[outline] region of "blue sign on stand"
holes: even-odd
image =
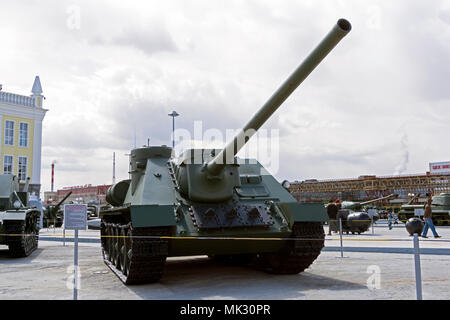
[[[74,230],[87,230],[87,204],[64,204],[64,228]]]
[[[78,230],[87,230],[87,204],[64,204],[64,229],[70,229],[75,230],[74,249],[74,290],[73,299],[77,301],[78,295]]]

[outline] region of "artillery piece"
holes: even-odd
[[[57,228],[61,227],[63,223],[64,217],[62,210],[60,210],[62,205],[65,201],[72,193],[72,191],[70,191],[64,198],[55,205],[47,205],[46,209],[44,210],[44,214],[43,225],[48,227],[50,223],[54,222],[53,223],[53,227]]]
[[[337,218],[342,220],[342,231],[347,233],[351,232],[360,234],[370,229],[371,223],[377,221],[379,218],[378,214],[369,214],[369,212],[362,211],[364,207],[370,204],[380,201],[395,198],[399,195],[396,194],[390,194],[390,195],[367,201],[361,202],[343,201],[340,210],[338,211]]]
[[[9,246],[9,252],[12,257],[25,257],[31,254],[38,246],[39,227],[38,222],[41,212],[36,208],[29,208],[29,196],[28,189],[31,178],[27,178],[23,191],[19,191],[19,183],[16,175],[6,174],[0,175],[0,244]]]
[[[398,195],[396,194],[390,194],[390,195],[366,201],[361,202],[345,201],[342,202],[341,209],[348,209],[354,211],[360,211],[366,206],[373,203],[398,197]]]
[[[172,149],[166,146],[155,146],[132,149],[130,156],[131,179],[121,181],[108,189],[106,201],[114,207],[101,211],[101,242],[104,261],[125,284],[147,283],[159,281],[163,274],[164,265],[167,257],[196,255],[207,255],[211,257],[242,262],[251,261],[268,272],[279,274],[297,274],[310,266],[320,253],[324,245],[324,234],[322,223],[328,220],[326,212],[320,204],[301,204],[254,159],[240,159],[235,156],[245,144],[336,45],[351,29],[350,23],[344,19],[340,19],[327,36],[271,97],[225,148],[221,150],[201,149],[189,149],[174,159]]]

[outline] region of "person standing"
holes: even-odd
[[[431,208],[432,202],[432,198],[430,194],[427,194],[427,200],[424,207],[424,214],[423,219],[424,217],[425,225],[421,237],[426,238],[427,238],[427,234],[429,228],[432,232],[435,238],[440,238],[435,229],[435,227],[432,220],[432,206]]]
[[[391,212],[388,212],[388,224],[389,230],[392,230],[393,226],[392,225],[393,217]]]
[[[336,223],[336,218],[338,210],[338,208],[335,203],[331,200],[330,200],[327,206],[327,213],[330,220],[329,221],[329,231],[328,236],[332,235],[331,232],[337,230]]]

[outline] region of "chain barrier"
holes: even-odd
[[[341,258],[344,258],[343,234],[342,221],[341,219],[331,221],[339,221],[339,238],[289,238],[281,237],[275,238],[235,237],[213,237],[189,236],[185,237],[175,236],[133,236],[111,235],[100,235],[99,238],[80,238],[80,240],[92,240],[97,243],[101,241],[102,238],[132,238],[182,240],[213,240],[252,241],[315,241],[340,241]],[[415,267],[416,297],[417,300],[423,300],[422,291],[421,264],[420,259],[419,236],[416,232],[413,236],[413,249],[411,253],[414,254]],[[381,239],[362,238],[358,239],[352,238],[346,238],[345,241],[364,242],[400,242],[404,241],[411,242],[411,239],[400,238],[398,239],[393,238]],[[421,242],[429,242],[450,243],[450,240],[441,239],[427,240],[425,239]],[[0,236],[7,237],[12,237],[16,236],[23,237],[37,235],[17,234],[0,234]],[[45,238],[50,239],[52,238],[57,239],[63,235],[51,235],[49,236],[39,236],[41,240],[46,241]],[[71,239],[71,234],[68,239],[66,234],[63,241]],[[349,249],[356,247],[347,247],[346,250],[353,251]],[[358,220],[361,221],[370,222],[367,220]],[[443,249],[441,248],[431,248],[432,249]],[[443,254],[449,255],[447,252]],[[426,250],[430,248],[421,249]],[[424,251],[422,254],[426,254]]]
[[[251,237],[218,237],[184,236],[133,236],[111,235],[100,235],[99,238],[126,238],[157,239],[180,240],[246,240],[269,241],[297,241],[302,240],[309,241],[313,240],[320,241],[340,241],[340,239],[328,238],[327,237],[321,238],[300,238],[278,237],[257,237],[259,238]],[[372,241],[391,242],[412,241],[409,239],[395,239],[391,238],[385,239],[378,239],[366,238],[358,239],[346,238],[345,241]],[[45,235],[44,238],[57,238],[61,237],[70,239],[70,235]],[[450,242],[450,240],[440,239],[423,239],[420,241],[445,242]],[[32,236],[34,235],[20,234],[0,234],[0,236],[16,236],[21,237]],[[350,220],[352,222],[370,222],[373,226],[372,220],[366,220]],[[333,219],[328,222],[338,222],[341,220]],[[96,238],[79,238],[82,239],[98,239]],[[339,230],[337,231],[333,231],[339,233],[335,236],[340,236]],[[343,229],[341,225],[342,236],[344,234]],[[409,220],[396,220],[402,222]],[[342,220],[342,223],[348,221],[348,220]],[[442,221],[450,221],[450,220],[439,220]],[[328,224],[329,228],[330,224]]]
[[[276,237],[272,238],[238,237],[205,237],[189,236],[185,237],[177,236],[132,236],[110,235],[101,235],[97,238],[86,238],[80,237],[80,239],[90,239],[94,240],[100,238],[125,238],[148,239],[155,239],[178,240],[242,240],[249,241],[247,240],[266,241],[300,241],[302,240],[309,241],[313,240],[318,241],[339,241],[341,240],[338,238],[282,238]],[[410,239],[401,239],[403,238],[395,239],[391,238],[385,239],[380,239],[364,238],[358,239],[350,238],[346,238],[345,241],[378,242],[400,242],[405,241],[410,242]],[[450,240],[442,239],[423,239],[420,241],[429,242],[450,242]],[[0,236],[15,236],[22,237],[33,236],[35,235],[19,234],[0,234]],[[40,235],[39,237],[60,239],[64,235]],[[73,237],[70,235],[65,235],[65,239],[70,239]]]

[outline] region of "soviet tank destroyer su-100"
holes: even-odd
[[[38,246],[39,227],[38,223],[41,213],[39,209],[29,207],[29,196],[28,189],[30,180],[29,177],[22,191],[19,191],[19,183],[16,176],[9,174],[2,174],[0,177],[0,244],[9,246],[9,252],[12,257],[25,257],[31,254]]]
[[[166,258],[176,256],[203,255],[236,261],[252,261],[257,267],[276,274],[297,274],[310,266],[320,253],[324,244],[324,233],[322,223],[328,220],[326,212],[321,204],[301,204],[254,159],[240,159],[235,156],[249,139],[268,119],[287,98],[351,29],[350,23],[341,18],[324,39],[223,150],[187,149],[179,158],[172,158],[172,148],[164,146],[143,147],[132,150],[130,156],[131,179],[114,184],[107,192],[107,201],[114,207],[101,211],[101,241],[104,261],[125,284],[147,283],[159,281],[162,276]]]

